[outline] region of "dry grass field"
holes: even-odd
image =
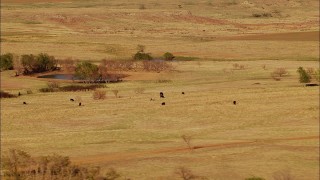
[[[174,172],[178,167],[185,166],[196,174],[212,179],[243,179],[253,176],[273,179],[273,174],[280,171],[291,174],[293,180],[319,180],[319,87],[304,87],[299,81],[297,70],[298,66],[319,68],[319,2],[314,0],[271,0],[267,2],[260,0],[242,1],[238,0],[194,1],[188,0],[164,1],[149,0],[121,1],[111,0],[77,1],[6,0],[1,2],[1,54],[11,52],[19,55],[45,52],[60,58],[69,57],[96,62],[103,58],[121,60],[129,59],[136,51],[136,45],[141,44],[146,46],[146,51],[159,58],[164,52],[171,52],[181,60],[173,62],[174,70],[169,72],[154,73],[148,72],[126,72],[129,76],[120,83],[107,84],[107,98],[103,100],[93,100],[92,91],[80,92],[66,92],[40,93],[38,89],[46,86],[47,80],[24,76],[14,77],[14,71],[1,71],[1,89],[16,94],[21,91],[22,97],[1,100],[1,152],[5,153],[11,148],[21,149],[35,156],[47,155],[55,153],[70,157],[73,163],[92,166],[99,165],[104,170],[112,166],[124,177],[135,179],[180,179]],[[285,67],[289,74],[277,82],[269,75],[277,68]],[[192,136],[191,146],[195,148],[191,151],[181,137],[183,135]],[[77,96],[81,96],[83,107],[68,100]],[[254,17],[253,14],[271,13],[272,17]],[[244,66],[244,70],[232,69],[235,62]],[[112,90],[119,90],[119,99],[113,95]],[[159,99],[159,91],[163,91],[166,98]],[[139,88],[145,89],[140,95],[134,92]],[[32,90],[33,94],[27,94],[26,90]],[[61,84],[70,84],[66,80]],[[29,105],[22,105],[23,100]],[[232,104],[235,99],[238,105]],[[166,105],[160,106],[163,101]]]

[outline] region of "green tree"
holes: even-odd
[[[172,60],[176,57],[172,54],[173,53],[167,52],[166,53],[165,52],[163,56],[165,60]]]
[[[0,56],[0,67],[1,71],[4,70],[12,70],[13,68],[13,54],[9,53],[7,53]]]
[[[38,54],[40,55],[35,56],[31,54],[29,55],[22,55],[21,58],[21,63],[24,69],[24,74],[28,74],[37,73],[48,71],[55,70],[57,66],[57,61],[54,56],[49,56],[49,55],[45,53]]]
[[[49,55],[45,53],[43,53],[39,54],[36,58],[37,64],[36,71],[41,72],[43,72],[51,70],[55,70],[55,69],[57,66],[57,61],[54,56],[49,56]]]
[[[153,58],[149,53],[139,52],[137,52],[133,57],[134,60],[152,60]]]
[[[21,63],[24,69],[24,74],[32,74],[36,69],[37,64],[36,59],[37,58],[33,55],[32,54],[28,55],[22,55],[21,58]]]
[[[78,63],[76,66],[75,72],[75,76],[82,80],[84,80],[88,82],[93,81],[97,79],[99,75],[98,70],[98,66],[87,61],[85,61]]]
[[[299,67],[297,71],[299,74],[299,82],[302,83],[309,83],[311,79],[311,77],[306,71],[303,67]]]

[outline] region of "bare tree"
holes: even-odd
[[[184,180],[190,180],[198,178],[196,177],[198,176],[194,175],[190,169],[184,167],[180,167],[176,169],[175,174],[177,175]]]
[[[118,94],[119,90],[112,90],[112,91],[116,98],[118,98]]]
[[[193,146],[191,146],[191,141],[192,137],[187,135],[182,135],[181,137],[186,144],[187,144],[188,148],[192,151],[193,150]]]
[[[15,56],[13,60],[13,68],[16,72],[16,76],[18,76],[24,72],[24,68],[22,64],[20,59],[18,59],[20,58]]]

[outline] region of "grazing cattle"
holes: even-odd
[[[186,93],[182,92],[183,95]]]
[[[18,96],[21,96],[21,93],[19,91]]]
[[[235,101],[233,101],[233,103],[235,106],[237,102]]]
[[[150,101],[155,101],[155,99],[151,98]]]
[[[160,92],[160,98],[165,98],[163,92]]]
[[[164,103],[163,101],[161,105],[165,105],[165,101]]]
[[[81,106],[81,102],[80,101],[79,106]]]
[[[22,103],[25,105],[28,103],[24,102]]]
[[[70,101],[74,101],[74,99],[70,99]]]

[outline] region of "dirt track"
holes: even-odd
[[[153,155],[165,153],[174,153],[186,151],[190,151],[190,149],[186,147],[174,147],[170,148],[162,149],[158,150],[142,151],[129,153],[123,152],[108,154],[102,154],[83,157],[79,157],[73,158],[71,160],[77,164],[82,164],[105,163],[110,162],[127,160],[131,159],[144,158],[150,155]],[[305,137],[297,137],[287,138],[267,139],[263,139],[251,140],[235,142],[223,143],[215,144],[211,144],[196,146],[193,147],[193,150],[201,149],[206,148],[214,148],[218,149],[231,148],[235,148],[240,147],[257,145],[261,144],[278,142],[285,141],[303,140],[318,139],[319,141],[319,136],[309,136]]]

